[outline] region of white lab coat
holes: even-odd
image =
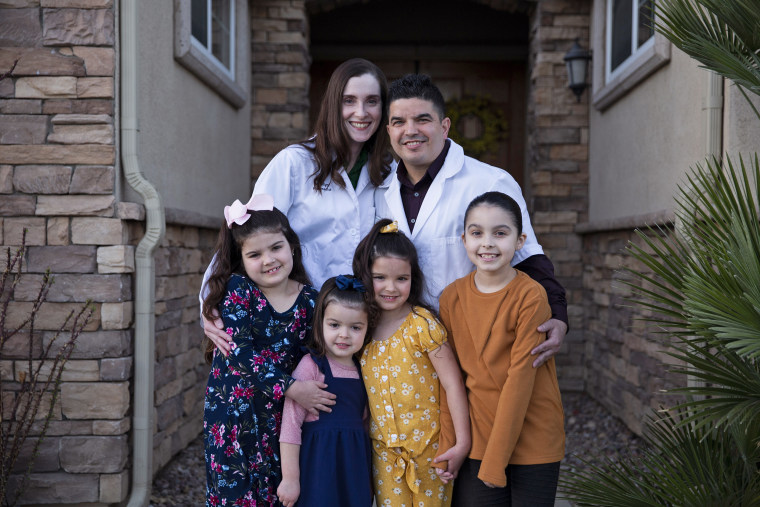
[[[305,268],[314,286],[319,289],[327,278],[343,274],[351,274],[353,254],[360,241],[369,231],[374,223],[375,216],[373,195],[375,187],[371,184],[367,164],[363,168],[355,190],[352,186],[344,169],[340,170],[346,184],[344,189],[328,177],[323,185],[321,194],[314,190],[312,173],[316,170],[316,164],[309,151],[298,145],[291,145],[277,154],[262,172],[255,185],[254,194],[268,193],[274,196],[274,205],[287,216],[292,227],[299,236],[302,245]]]
[[[389,218],[398,221],[399,230],[409,236],[418,251],[420,266],[426,278],[425,301],[438,309],[438,299],[442,291],[447,285],[469,273],[474,267],[468,258],[462,242],[464,213],[469,203],[476,197],[488,191],[500,191],[510,196],[519,204],[522,211],[523,231],[528,236],[522,249],[516,252],[512,264],[514,265],[531,256],[544,253],[532,228],[525,201],[519,186],[512,176],[504,170],[485,164],[465,155],[461,147],[452,141],[443,166],[433,181],[426,195],[411,233],[401,199],[399,182],[396,173],[397,165],[393,165],[391,173],[375,192],[376,219]]]
[[[363,168],[355,191],[343,169],[341,171],[347,185],[343,189],[328,177],[323,185],[321,194],[313,189],[314,179],[312,175],[316,168],[316,163],[309,151],[299,145],[291,145],[279,152],[270,162],[256,181],[253,194],[269,193],[273,196],[274,206],[285,214],[301,242],[304,265],[314,287],[320,288],[326,279],[342,274],[351,274],[353,254],[359,242],[369,231],[374,223],[374,187],[370,182],[367,164]],[[202,303],[206,290],[206,284],[214,261],[213,258],[205,273],[199,298]]]

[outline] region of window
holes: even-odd
[[[240,58],[246,43],[246,27],[241,25],[242,21],[247,19],[247,0],[176,0],[175,5],[175,58],[185,67],[237,108],[242,107],[246,100],[245,86],[246,78],[240,71]]]
[[[608,0],[607,27],[607,49],[606,53],[607,59],[607,68],[608,80],[634,54],[651,42],[653,43],[654,30],[651,17],[652,11],[652,0]]]
[[[670,60],[670,44],[664,36],[655,32],[653,16],[656,16],[654,0],[597,0],[594,5],[592,26],[596,27],[592,39],[592,43],[595,55],[605,55],[600,59],[595,61],[593,71],[593,105],[602,111]]]
[[[224,72],[234,79],[235,19],[235,8],[232,0],[192,0],[191,19],[191,27],[192,43],[209,56],[220,68]]]

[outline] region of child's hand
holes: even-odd
[[[490,488],[497,488],[497,486],[489,482],[485,481],[483,481],[484,485],[485,485]]]
[[[435,470],[443,484],[447,484],[455,478],[454,475],[441,468],[436,468]]]
[[[277,489],[277,494],[280,501],[285,507],[293,507],[300,496],[300,483],[296,480],[283,479]]]
[[[435,468],[438,474],[444,484],[456,478],[464,460],[469,452],[469,445],[465,445],[457,444],[436,457],[434,458],[433,463],[447,462],[445,465],[446,469]]]

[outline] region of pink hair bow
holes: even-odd
[[[233,223],[239,225],[244,224],[251,216],[249,211],[261,211],[265,210],[269,211],[273,210],[273,197],[269,194],[257,194],[252,196],[248,203],[244,205],[237,199],[229,206],[225,206],[224,210],[224,214],[228,228],[231,228]]]

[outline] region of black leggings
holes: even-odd
[[[556,491],[560,467],[560,462],[532,465],[510,465],[506,468],[507,486],[503,488],[489,488],[477,476],[482,461],[466,458],[454,483],[452,507],[485,507],[489,506],[500,507],[508,506],[553,507],[555,503]]]

